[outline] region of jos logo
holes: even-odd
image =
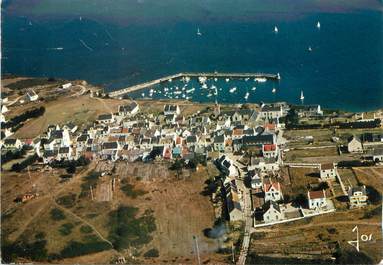
[[[352,232],[356,233],[356,240],[348,241],[349,244],[355,247],[358,252],[359,252],[360,248],[360,240],[364,242],[371,241],[373,235],[371,234],[363,234],[359,236],[359,231],[358,226],[355,226],[352,230]]]

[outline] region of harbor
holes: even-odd
[[[136,91],[148,88],[155,85],[161,84],[167,82],[171,82],[176,79],[201,78],[212,78],[229,79],[252,78],[257,79],[272,80],[276,81],[280,79],[279,73],[275,74],[265,73],[231,73],[209,72],[187,72],[183,73],[180,73],[168,76],[142,83],[125,88],[114,91],[109,93],[109,97],[119,97],[126,94]]]

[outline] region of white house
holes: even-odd
[[[122,116],[132,116],[139,112],[139,106],[136,101],[132,101],[130,104],[124,105],[120,105],[118,109],[119,115]]]
[[[21,149],[23,145],[21,141],[19,139],[15,139],[7,138],[9,139],[5,139],[3,143],[3,148],[6,149],[10,150]]]
[[[264,104],[261,108],[261,110],[259,114],[259,117],[263,119],[269,119],[269,120],[282,117],[283,115],[283,111],[282,106],[276,106]]]
[[[272,201],[267,201],[263,206],[264,211],[263,218],[265,223],[268,223],[280,221],[284,219],[284,214],[282,210],[278,204],[276,202]]]
[[[309,209],[319,209],[324,207],[328,205],[327,204],[325,192],[326,191],[323,190],[319,191],[308,191],[308,199]]]
[[[355,136],[353,136],[351,140],[348,143],[348,152],[353,153],[359,153],[363,152],[363,146],[360,140],[360,139]]]
[[[382,162],[383,160],[383,148],[378,148],[373,150],[372,157],[373,161],[378,162]]]
[[[32,102],[37,100],[39,97],[35,92],[33,89],[31,89],[27,92],[27,96],[28,100]]]
[[[114,121],[114,115],[112,114],[102,114],[98,116],[97,121],[100,123],[106,124],[111,123]]]
[[[279,201],[283,200],[283,196],[281,186],[279,182],[275,182],[275,183],[268,184],[264,184],[265,201]]]
[[[258,189],[262,187],[263,185],[262,181],[258,174],[254,171],[250,171],[249,174],[249,175],[251,178],[251,188],[254,189]]]
[[[2,105],[1,109],[1,113],[3,113],[3,114],[9,111],[10,110],[6,107],[8,106]]]
[[[61,84],[61,88],[66,89],[70,88],[72,85],[72,83],[66,83],[62,85]]]
[[[367,205],[367,200],[368,198],[365,186],[359,186],[355,187],[349,187],[348,194],[349,199],[350,203],[350,208],[362,207],[366,205]]]
[[[60,147],[58,151],[57,158],[57,160],[71,160],[72,158],[72,148],[68,147]]]
[[[264,157],[269,158],[274,158],[278,157],[278,146],[275,144],[264,144],[262,147],[262,152]]]
[[[166,104],[164,107],[164,113],[165,117],[167,115],[173,115],[178,116],[180,113],[180,109],[178,105],[174,105]]]
[[[320,177],[322,181],[333,180],[335,180],[337,175],[337,170],[335,164],[331,163],[327,163],[325,164],[321,164],[320,167]]]
[[[236,180],[228,177],[227,176],[224,182],[224,186],[226,197],[226,204],[229,216],[230,221],[235,221],[242,220],[244,216],[243,213],[243,209],[241,203],[241,199],[240,194],[237,187]]]

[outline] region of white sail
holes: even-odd
[[[319,21],[318,21],[316,26],[319,30],[321,26],[321,25]]]
[[[300,98],[303,102],[304,98],[304,95],[302,89],[301,92]]]
[[[276,25],[274,28],[274,32],[276,33],[280,32],[279,31]]]

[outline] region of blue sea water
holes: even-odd
[[[337,108],[354,111],[368,110],[383,107],[383,22],[381,9],[359,9],[333,12],[326,10],[304,12],[300,10],[281,13],[268,10],[260,11],[253,15],[240,15],[233,11],[233,18],[227,10],[223,19],[216,11],[213,15],[183,17],[172,14],[171,19],[162,18],[156,23],[146,17],[133,21],[124,21],[121,17],[109,19],[98,15],[79,15],[73,11],[55,16],[54,12],[42,15],[11,9],[9,4],[2,9],[2,72],[26,76],[51,76],[70,79],[84,79],[106,87],[109,91],[179,72],[255,72],[280,73],[282,78],[279,82],[270,82],[258,84],[251,80],[232,80],[228,83],[221,80],[214,85],[220,88],[218,98],[219,102],[236,102],[284,101],[299,103],[300,91],[304,92],[306,105],[317,103],[328,108]],[[197,82],[191,82],[187,88],[196,87],[192,100],[199,101],[213,101],[216,97],[207,97],[207,93],[199,89]],[[227,92],[233,86],[238,87],[235,93]],[[315,28],[318,20],[321,24],[321,29]],[[243,99],[246,92],[250,94],[248,100]],[[274,31],[274,25],[279,28],[278,35]],[[142,90],[132,96],[140,97]],[[198,27],[203,35],[196,35]],[[274,86],[277,93],[270,92]],[[254,91],[250,89],[254,86],[258,88]],[[156,93],[153,97],[162,97]],[[283,5],[293,5],[289,2]],[[214,83],[210,80],[209,86]]]

